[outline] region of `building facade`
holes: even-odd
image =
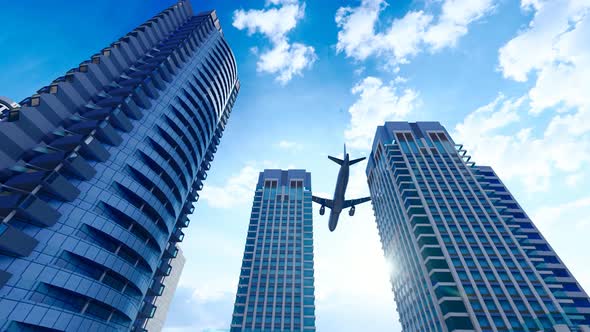
[[[255,193],[231,326],[231,331],[315,331],[313,239],[311,174],[303,170],[266,170],[260,173]]]
[[[180,241],[202,187],[239,90],[235,58],[223,36],[215,11],[194,15],[189,1],[179,1],[51,83],[20,103],[18,114],[2,117],[0,124],[0,289],[0,331],[144,331],[146,322],[157,310],[158,299],[167,286],[166,277],[172,272]]]
[[[178,247],[179,251],[175,259],[170,262],[171,268],[170,275],[165,277],[163,281],[164,289],[161,295],[156,300],[154,304],[157,308],[153,317],[149,318],[145,326],[145,329],[150,332],[160,332],[164,328],[169,309],[171,304],[183,270],[186,260],[180,247]]]
[[[386,259],[394,266],[391,280],[401,323],[405,331],[590,331],[590,302],[588,296],[491,168],[474,164],[461,145],[456,145],[443,126],[436,122],[388,122],[377,129],[367,170],[368,181],[378,228]]]

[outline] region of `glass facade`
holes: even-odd
[[[239,90],[235,59],[224,37],[215,11],[193,14],[189,1],[179,1],[132,31],[22,102],[18,116],[0,119],[0,270],[0,331],[145,331],[146,322],[157,312],[158,299],[168,286],[175,287],[169,276],[174,268],[180,242],[202,187]]]
[[[254,199],[231,326],[231,331],[315,331],[313,240],[311,174],[302,170],[266,170],[260,173]]]
[[[405,331],[590,331],[590,299],[495,173],[490,167],[475,165],[460,144],[456,145],[445,129],[438,122],[388,122],[378,127],[367,169],[367,175],[377,224],[386,258],[394,266],[391,279],[401,322]]]

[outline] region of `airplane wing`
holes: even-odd
[[[331,209],[333,208],[333,201],[329,199],[321,198],[316,196],[312,196],[312,200],[317,203],[323,206],[325,206]]]
[[[360,157],[362,158],[355,159],[350,161],[349,164],[350,165],[356,164],[357,163],[366,159],[366,157]]]
[[[362,198],[349,200],[345,200],[344,204],[343,209],[346,208],[363,203],[371,200],[371,198],[369,197],[366,197]]]

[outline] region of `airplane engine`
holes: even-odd
[[[349,216],[354,216],[355,212],[355,208],[353,205],[349,211]]]
[[[322,205],[319,211],[320,215],[324,215],[325,213],[325,206]]]

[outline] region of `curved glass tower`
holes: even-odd
[[[184,237],[182,229],[188,225],[188,217],[203,185],[239,89],[235,59],[223,36],[215,11],[193,15],[189,1],[180,1],[114,43],[20,103],[20,110],[0,118],[0,291],[0,331],[144,331],[145,321],[154,315],[158,296],[162,294],[166,278],[171,272],[171,262],[179,252],[176,246]]]

